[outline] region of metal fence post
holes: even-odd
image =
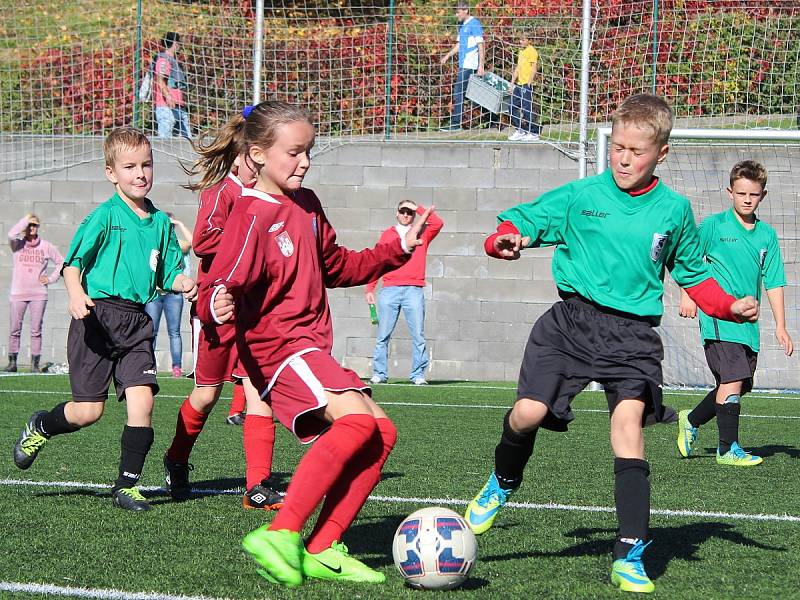
[[[134,79],[133,100],[133,126],[139,127],[139,114],[141,107],[139,96],[139,92],[141,73],[142,34],[142,0],[137,0],[137,11],[136,36],[134,60]]]
[[[261,76],[261,71],[263,56],[263,32],[264,10],[264,0],[256,0],[256,19],[254,35],[253,54],[253,94],[252,105],[260,104]]]
[[[585,178],[587,174],[588,150],[588,112],[589,90],[589,57],[591,42],[591,0],[583,0],[583,13],[581,33],[581,70],[580,93],[579,139],[579,179]]]
[[[384,139],[388,141],[391,137],[391,84],[392,74],[394,17],[395,5],[394,0],[390,0],[389,5],[389,16],[387,26],[387,63],[385,93],[385,112]]]

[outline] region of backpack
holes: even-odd
[[[140,83],[138,94],[139,101],[144,102],[150,102],[152,96],[153,78],[153,74],[155,67],[155,60],[153,60],[148,70],[144,75]]]

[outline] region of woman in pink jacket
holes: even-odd
[[[47,301],[48,285],[58,280],[62,267],[63,257],[51,243],[39,237],[40,220],[36,215],[28,214],[11,228],[7,235],[13,258],[13,266],[10,297],[10,312],[9,363],[5,371],[16,372],[22,325],[25,313],[30,307],[30,330],[31,338],[30,349],[32,360],[32,372],[40,372],[40,362],[42,343],[41,333],[44,314]],[[49,276],[45,272],[50,262],[55,265]]]

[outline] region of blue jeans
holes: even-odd
[[[450,127],[461,127],[463,111],[463,103],[470,76],[476,72],[475,70],[459,68],[453,90],[453,106]]]
[[[158,136],[164,138],[172,137],[175,132],[179,136],[192,139],[188,113],[184,107],[169,108],[168,106],[157,106],[155,109],[158,131]]]
[[[510,121],[513,126],[528,133],[534,133],[538,135],[542,128],[535,122],[538,120],[537,109],[533,102],[531,87],[526,86],[516,85],[513,90],[511,101]]]
[[[153,347],[155,351],[162,313],[166,316],[167,329],[170,341],[170,352],[173,367],[180,367],[182,362],[182,342],[180,330],[183,304],[183,294],[167,293],[150,302],[145,305],[145,310],[152,320],[154,333]]]
[[[388,345],[402,308],[412,340],[412,365],[411,372],[409,377],[411,381],[424,376],[429,363],[426,341],[424,335],[425,304],[424,299],[424,288],[417,286],[391,286],[382,288],[378,297],[378,310],[379,320],[376,343],[373,358],[373,374],[386,380],[387,374]]]

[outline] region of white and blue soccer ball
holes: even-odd
[[[462,516],[449,509],[438,507],[428,507],[416,511],[405,518],[396,531],[393,543],[393,556],[395,564],[407,583],[412,587],[426,589],[452,589],[462,584],[467,578],[476,561],[477,553],[477,544],[475,536]]]

